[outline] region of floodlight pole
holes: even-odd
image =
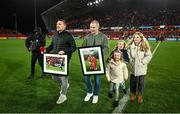
[[[15,33],[17,34],[18,33],[17,28],[17,14],[15,13],[11,14],[14,16],[14,25]]]
[[[37,15],[36,8],[36,0],[34,0],[34,14],[35,26],[36,29],[37,25],[37,18],[36,13]]]
[[[15,13],[14,17],[15,15],[15,25],[16,35],[18,33],[17,28],[17,14]]]

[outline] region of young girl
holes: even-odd
[[[138,103],[142,103],[143,101],[142,95],[144,90],[144,84],[145,76],[147,73],[147,65],[150,61],[152,57],[152,56],[149,44],[147,40],[145,39],[144,35],[140,32],[135,32],[133,35],[132,39],[130,40],[128,46],[127,44],[128,49],[128,53],[130,61],[130,64],[132,68],[132,71],[130,79],[130,100],[133,102],[135,99],[137,94],[138,99]]]
[[[126,64],[122,61],[122,52],[118,51],[114,51],[113,54],[113,55],[109,61],[106,68],[106,75],[107,79],[110,83],[109,97],[112,98],[113,88],[115,88],[115,97],[114,106],[118,106],[119,94],[119,86],[121,86],[123,90],[124,95],[125,94],[127,93],[126,91],[125,80],[129,79],[128,78],[128,72]]]
[[[119,51],[123,52],[122,53],[123,60],[128,63],[129,61],[129,59],[126,48],[126,44],[124,40],[119,40],[121,41],[118,41],[116,45],[111,54],[111,56],[113,56],[113,52],[118,50]],[[111,59],[110,57],[109,59]]]

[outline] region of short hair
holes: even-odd
[[[99,29],[100,25],[98,21],[96,20],[92,20],[91,23],[93,23],[97,24],[97,25]]]
[[[65,20],[63,19],[58,19],[57,22],[60,21],[62,21],[66,27],[66,25],[67,25]]]

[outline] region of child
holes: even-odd
[[[138,102],[140,105],[143,101],[142,95],[144,90],[144,84],[145,76],[147,73],[147,65],[150,61],[152,57],[152,56],[149,44],[147,40],[145,39],[144,35],[140,32],[136,32],[133,34],[132,41],[131,39],[128,45],[128,53],[130,61],[130,64],[132,68],[132,71],[130,79],[130,99],[133,103],[137,94],[138,98]]]
[[[126,44],[124,40],[119,40],[121,41],[118,41],[116,45],[111,54],[111,56],[113,56],[113,52],[118,50],[119,51],[123,52],[122,53],[123,60],[128,63],[129,61],[129,59],[126,48]],[[110,57],[110,59],[111,59],[111,58]]]
[[[119,94],[119,86],[121,86],[123,90],[123,93],[126,95],[127,94],[125,84],[125,80],[129,79],[128,78],[128,72],[126,64],[122,61],[122,52],[118,51],[114,51],[113,54],[113,55],[109,61],[106,68],[106,75],[107,79],[110,83],[110,90],[108,95],[111,99],[112,98],[113,88],[115,88],[115,98],[114,105],[115,107],[118,106]]]

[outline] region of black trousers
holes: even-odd
[[[32,52],[31,61],[31,74],[34,74],[35,72],[35,66],[37,59],[38,61],[38,62],[41,68],[41,69],[43,73],[43,54],[42,54],[39,52]]]
[[[145,75],[137,76],[133,76],[135,75],[131,74],[130,81],[130,92],[136,95],[142,95],[144,91],[145,84],[144,83]]]

